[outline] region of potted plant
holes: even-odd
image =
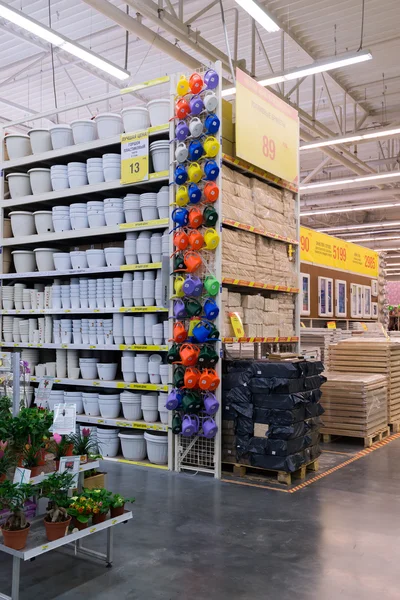
[[[5,441],[6,442],[0,441],[0,484],[4,481],[8,472],[16,465],[16,458],[10,446],[9,442]]]
[[[65,435],[54,434],[52,440],[50,441],[48,449],[54,455],[55,469],[57,472],[59,468],[60,458],[64,456],[72,456],[73,450],[73,444],[70,437]]]
[[[27,499],[35,493],[35,487],[29,484],[14,484],[6,479],[0,486],[0,509],[8,509],[11,513],[8,517],[5,523],[1,528],[5,546],[12,548],[16,550],[21,550],[25,547],[28,534],[30,529],[30,525],[26,520],[24,512],[24,505]]]
[[[110,510],[111,518],[114,518],[123,514],[125,509],[125,503],[131,503],[135,502],[135,498],[126,498],[119,494],[116,493],[111,496],[110,503]]]
[[[74,480],[74,475],[67,472],[62,473],[54,473],[49,476],[42,482],[41,487],[40,497],[49,499],[44,522],[48,541],[53,541],[66,535],[72,518],[68,513],[68,508],[71,500],[68,496],[68,492],[72,485]]]
[[[16,452],[22,454],[25,445],[30,438],[32,445],[40,448],[40,459],[43,465],[43,455],[44,447],[43,442],[47,441],[50,436],[49,428],[51,427],[53,420],[52,413],[46,410],[34,408],[23,408],[18,415],[11,420],[10,425],[10,434],[13,442],[13,446]]]
[[[75,455],[80,456],[80,461],[82,464],[87,463],[88,459],[88,455],[94,452],[97,452],[97,444],[94,440],[89,428],[83,428],[82,431],[71,436],[70,439],[73,444],[74,449],[73,451]]]
[[[112,493],[104,488],[92,489],[84,488],[83,493],[86,497],[91,499],[94,503],[92,523],[95,524],[101,523],[105,521],[107,517],[108,512],[110,509]]]
[[[74,518],[73,524],[77,529],[82,530],[87,528],[89,520],[93,512],[95,506],[93,501],[84,495],[76,496],[71,498],[71,503],[67,510],[69,515]]]
[[[41,458],[41,451],[44,447],[43,444],[32,444],[30,438],[29,438],[22,451],[22,466],[25,468],[30,469],[31,473],[31,477],[35,477],[39,475],[42,471]]]
[[[5,396],[0,396],[0,439],[5,440],[11,437],[11,422],[12,418],[11,409],[11,401],[9,397]]]

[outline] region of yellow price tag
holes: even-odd
[[[336,329],[336,322],[334,321],[330,321],[328,322],[327,323],[327,328],[330,329]]]
[[[121,135],[121,184],[129,184],[141,181],[149,180],[149,155],[148,130],[134,133]]]
[[[229,315],[231,322],[232,327],[236,338],[241,338],[245,337],[245,334],[242,321],[240,315],[236,312],[230,312]]]

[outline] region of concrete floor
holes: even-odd
[[[182,475],[118,464],[106,463],[109,474],[108,487],[127,495],[135,495],[134,520],[115,529],[115,555],[113,568],[56,553],[48,554],[32,563],[22,564],[22,600],[48,600],[56,598],[66,600],[189,600],[303,600],[377,600],[398,600],[400,596],[398,585],[398,547],[400,536],[399,502],[400,488],[400,438],[294,494],[289,494],[214,481],[203,476]],[[0,591],[7,593],[11,563],[9,557],[0,555]],[[103,534],[91,538],[92,547],[99,549]]]

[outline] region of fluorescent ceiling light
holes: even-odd
[[[371,54],[368,50],[353,53],[347,53],[327,59],[321,59],[307,66],[294,69],[289,72],[280,73],[259,81],[257,82],[263,86],[269,86],[288,81],[290,81],[318,73],[325,72],[334,69],[352,65],[367,61],[373,58]],[[232,87],[222,91],[222,97],[229,96],[236,94],[236,88]],[[242,1],[247,2],[247,0]]]
[[[396,221],[392,222],[372,223],[352,225],[348,225],[329,227],[321,229],[317,229],[321,232],[324,232],[341,230],[346,231],[350,230],[375,229],[390,227],[400,226],[400,221]]]
[[[400,203],[385,203],[387,204],[364,205],[352,207],[337,208],[331,209],[320,209],[312,211],[300,212],[300,217],[320,215],[323,214],[334,214],[352,212],[371,210],[385,208],[400,207]],[[324,231],[323,229],[318,231]],[[340,229],[338,228],[332,228],[335,229]]]
[[[130,73],[120,68],[80,45],[78,43],[72,42],[67,38],[60,34],[55,32],[50,28],[36,21],[17,10],[12,9],[0,1],[0,17],[9,21],[32,34],[59,48],[63,51],[67,52],[118,79],[124,80],[130,77]]]
[[[268,32],[271,33],[276,32],[280,30],[280,28],[267,13],[264,7],[260,6],[256,1],[252,0],[236,0],[236,3],[241,7]]]
[[[300,146],[300,150],[307,150],[336,145],[340,144],[379,138],[387,137],[391,136],[400,135],[400,128],[396,128],[394,129],[388,129],[356,135],[352,135],[333,138],[326,140],[322,140],[310,143],[306,143]]]
[[[347,179],[342,179],[310,184],[300,185],[299,187],[300,191],[310,190],[315,189],[340,186],[348,184],[363,182],[370,182],[385,179],[400,178],[400,171],[376,174],[360,177],[351,178]]]
[[[346,241],[352,242],[369,241],[375,241],[380,242],[388,240],[396,240],[400,239],[400,236],[390,236],[379,239],[375,238],[377,237],[375,236],[371,237],[359,238],[350,239],[346,239]]]

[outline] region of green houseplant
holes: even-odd
[[[44,447],[44,443],[38,443],[34,444],[30,443],[30,437],[28,443],[23,447],[22,452],[22,466],[25,468],[30,469],[31,473],[31,477],[35,477],[40,474],[42,465],[41,464],[41,452]]]
[[[72,497],[71,502],[68,508],[68,514],[74,518],[74,527],[76,527],[80,530],[85,529],[88,525],[91,516],[92,516],[95,505],[94,501],[82,494],[82,495]]]
[[[6,442],[0,441],[0,484],[4,481],[8,472],[16,465],[16,457],[10,446],[9,442],[5,441]]]
[[[71,517],[68,513],[68,508],[71,502],[68,496],[68,491],[73,484],[74,479],[74,475],[67,472],[62,473],[54,473],[47,477],[41,484],[40,497],[48,499],[48,504],[44,521],[48,541],[53,541],[65,536],[71,521]]]
[[[93,510],[93,516],[92,520],[93,524],[97,524],[105,521],[111,506],[111,502],[112,492],[109,491],[103,488],[93,489],[89,489],[85,488],[83,491],[84,495],[95,503]]]
[[[25,547],[30,528],[30,524],[26,520],[24,512],[24,504],[35,492],[35,487],[29,484],[14,484],[6,479],[0,486],[0,509],[8,509],[10,514],[2,528],[3,537],[5,545],[16,550],[20,550]]]
[[[125,503],[131,503],[135,502],[135,498],[126,498],[119,494],[116,493],[111,496],[110,503],[110,508],[111,518],[119,516],[123,514],[125,509]]]
[[[52,439],[49,444],[48,449],[54,456],[55,467],[56,472],[59,468],[60,458],[64,456],[72,456],[73,450],[73,444],[70,436],[64,435],[54,434]]]
[[[10,425],[10,433],[15,451],[22,454],[25,445],[29,439],[32,446],[38,447],[43,446],[40,450],[40,465],[44,464],[43,456],[45,449],[44,444],[50,437],[50,433],[49,429],[52,425],[53,419],[52,413],[46,410],[35,408],[23,408],[18,415],[11,420]]]
[[[86,463],[88,459],[89,454],[97,452],[97,444],[94,440],[89,428],[83,428],[81,432],[71,435],[70,439],[73,444],[74,449],[73,451],[75,455],[80,456],[80,463]]]

